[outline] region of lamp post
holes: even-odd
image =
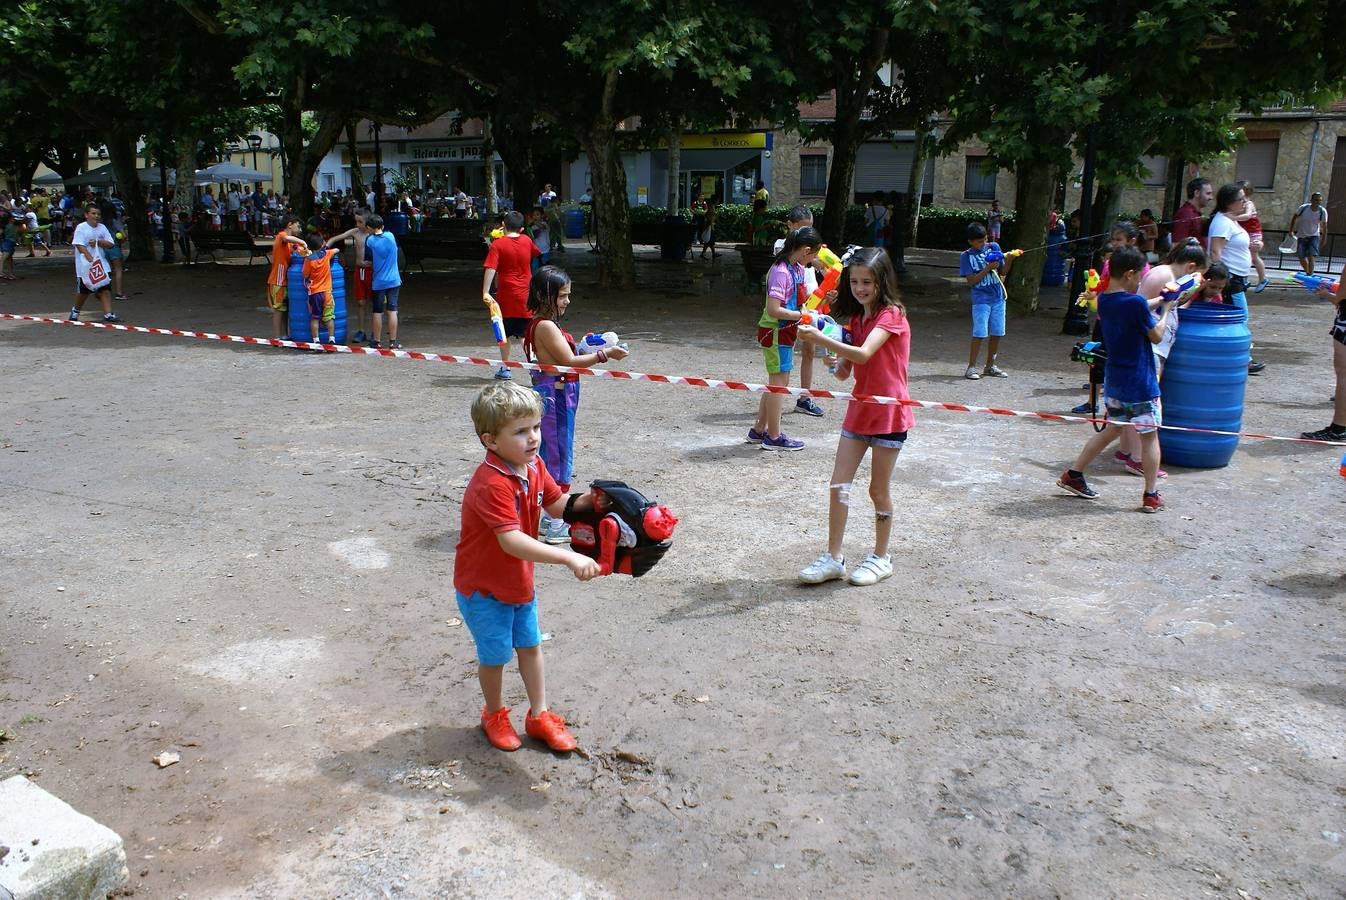
[[[248,145],[252,152],[253,169],[257,170],[258,166],[257,155],[262,145],[262,138],[259,134],[251,133],[246,136]]]

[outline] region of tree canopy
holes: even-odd
[[[862,140],[898,128],[918,128],[941,110],[951,122],[939,145],[945,151],[974,136],[988,147],[988,164],[1016,172],[1019,216],[1044,215],[1051,183],[1082,153],[1089,124],[1096,123],[1100,196],[1136,181],[1144,155],[1199,159],[1227,149],[1238,139],[1230,116],[1290,94],[1310,100],[1340,89],[1346,78],[1345,58],[1329,52],[1331,38],[1346,31],[1346,5],[1332,0],[1156,0],[1137,10],[1098,0],[1067,5],[1015,0],[990,6],[922,0],[837,0],[790,10],[758,0],[615,0],[584,6],[521,0],[504,17],[489,9],[375,0],[318,0],[295,8],[259,0],[135,0],[89,5],[67,0],[24,0],[0,9],[0,48],[18,60],[0,89],[8,113],[0,128],[0,164],[25,183],[40,162],[66,174],[84,163],[84,147],[105,145],[129,200],[138,198],[136,147],[139,142],[186,169],[260,119],[279,135],[293,199],[302,215],[309,211],[316,164],[358,119],[415,127],[451,111],[491,121],[491,140],[530,196],[538,159],[586,153],[594,179],[604,280],[629,286],[634,276],[619,135],[633,126],[659,135],[727,126],[799,126],[799,103],[829,94],[836,100],[836,119],[805,133],[834,147],[823,226],[835,241],[853,192],[854,158]],[[890,62],[901,74],[885,82],[875,74]],[[128,48],[148,48],[124,65]]]

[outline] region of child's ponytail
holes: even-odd
[[[814,250],[820,249],[823,243],[820,233],[811,226],[804,226],[789,233],[785,239],[782,249],[775,259],[775,263],[788,262],[792,254],[801,247],[807,247]]]

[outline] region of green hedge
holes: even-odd
[[[979,209],[931,206],[921,208],[918,229],[918,246],[935,249],[962,250],[967,248],[966,227],[971,221],[986,225],[986,211]],[[1014,212],[1006,210],[1003,215],[1001,246],[1007,248],[1020,246]]]
[[[752,206],[739,204],[724,204],[718,208],[716,232],[718,243],[737,243],[746,241],[748,228],[752,217]],[[847,243],[863,243],[867,237],[863,220],[865,207],[853,204],[847,209],[844,239]],[[663,224],[667,214],[666,208],[645,205],[638,205],[631,208],[630,218],[633,225]],[[775,236],[784,236],[784,224],[793,206],[774,206],[767,209],[768,216],[780,225]],[[822,219],[822,206],[810,207],[816,221]],[[680,210],[678,215],[686,221],[692,220],[688,210]]]

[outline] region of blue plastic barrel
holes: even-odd
[[[1066,231],[1064,225],[1059,224],[1048,233],[1046,241],[1046,258],[1041,278],[1041,285],[1054,287],[1064,285],[1066,281],[1066,259],[1060,252],[1061,246],[1066,240]]]
[[[567,210],[564,217],[564,232],[566,238],[578,239],[584,237],[585,221],[585,214],[583,210],[577,209]]]
[[[397,236],[402,236],[407,234],[409,230],[409,218],[407,214],[399,211],[394,211],[387,214],[385,218],[385,226],[387,231]]]
[[[1162,375],[1163,421],[1166,425],[1240,431],[1251,344],[1246,311],[1232,304],[1197,302],[1179,312],[1179,330]],[[1163,463],[1195,468],[1217,468],[1227,466],[1237,447],[1238,437],[1232,436],[1160,430]]]
[[[287,274],[287,292],[289,312],[289,332],[293,340],[306,341],[311,340],[311,329],[306,290],[303,277],[303,257],[296,257],[290,264]],[[331,267],[335,319],[334,323],[335,337],[328,335],[325,325],[320,324],[320,342],[343,344],[347,341],[346,312],[346,295],[344,271],[337,255],[332,258]]]

